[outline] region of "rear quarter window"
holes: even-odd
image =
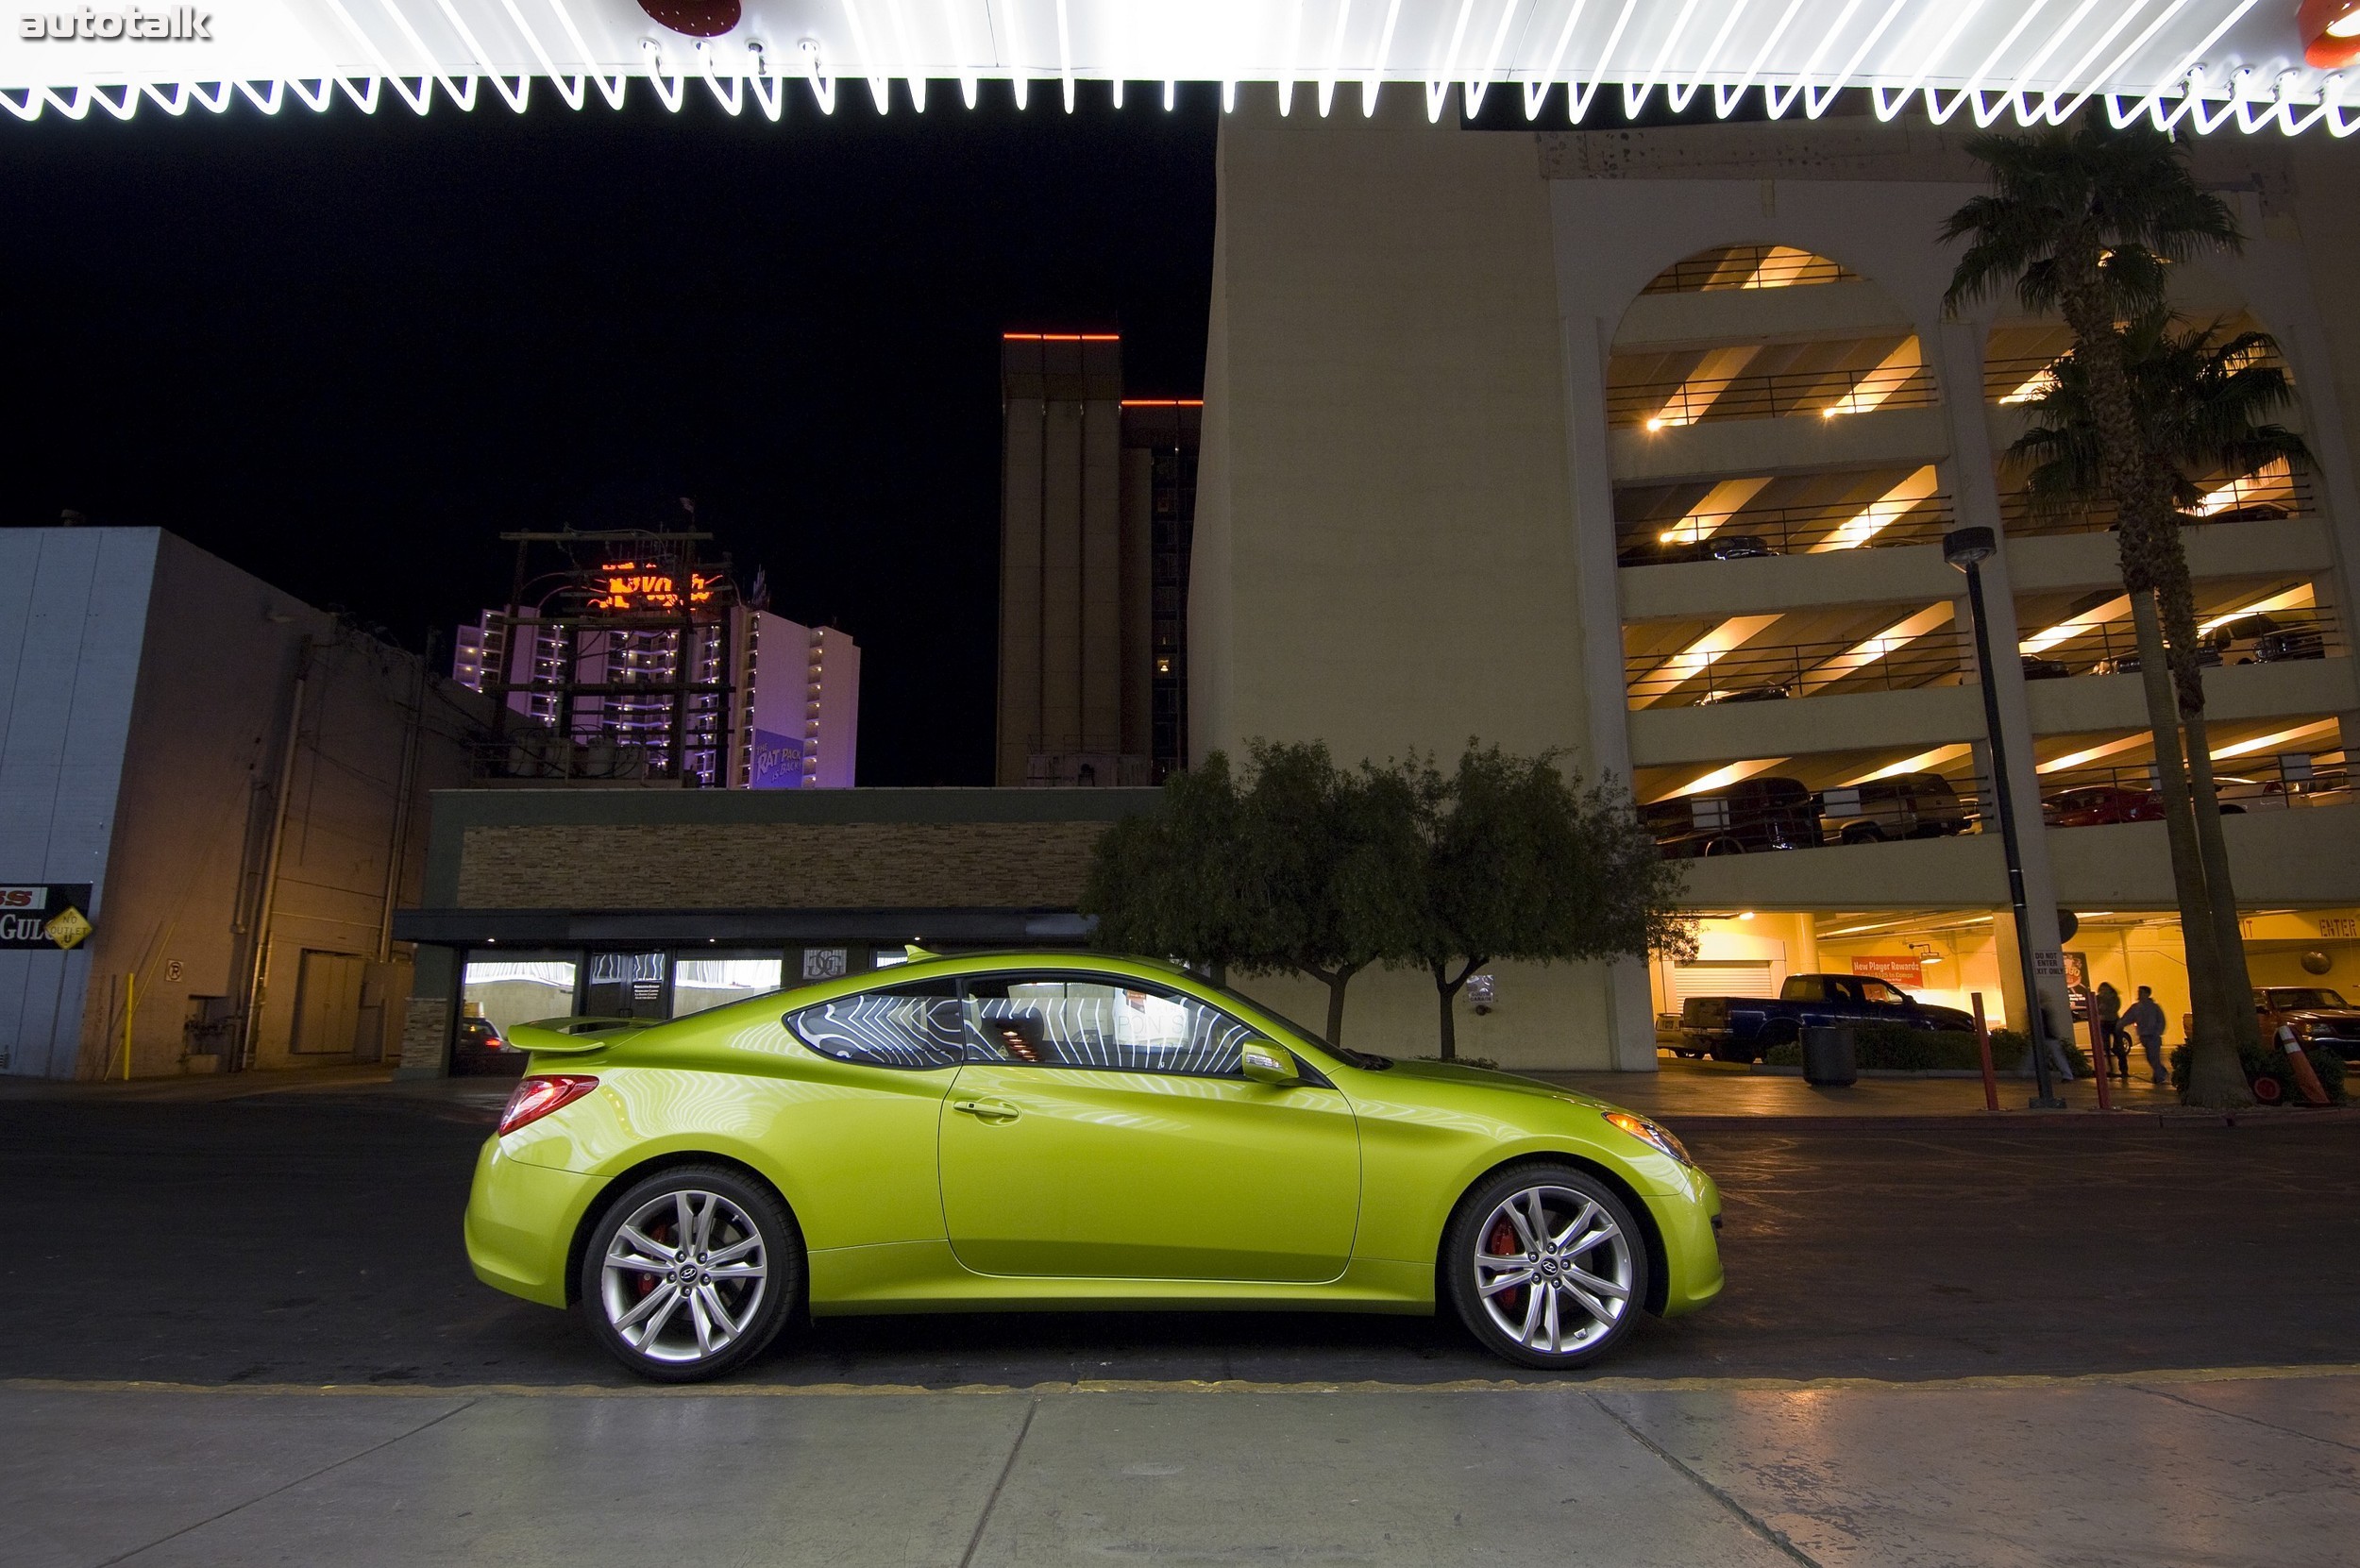
[[[837,997],[784,1015],[784,1025],[799,1041],[818,1054],[851,1064],[914,1071],[956,1067],[964,1058],[964,1027],[954,981],[941,980]]]

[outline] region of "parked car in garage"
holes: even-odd
[[[1696,705],[1711,705],[1789,700],[1792,694],[1789,687],[1782,684],[1766,684],[1762,686],[1711,691],[1697,700]]]
[[[1913,773],[1821,791],[1814,799],[1824,837],[1830,843],[1854,844],[1887,840],[1954,835],[1967,831],[1974,818],[1948,778],[1933,773]]]
[[[2133,675],[2142,672],[2141,657],[2134,652],[2102,659],[2093,666],[2092,673],[2103,675]],[[2224,661],[2221,649],[2217,646],[2206,646],[2199,650],[2198,661],[2200,667],[2217,667],[2222,666]]]
[[[1780,553],[1761,536],[1735,532],[1694,540],[1669,541],[1650,541],[1621,553],[1618,563],[1621,566],[1771,557]]]
[[[1642,819],[1667,858],[1688,858],[1819,846],[1823,841],[1810,791],[1799,781],[1780,776],[1764,776],[1739,782],[1717,790],[1658,801],[1642,808]]]
[[[2325,659],[2326,655],[2325,642],[2321,633],[2313,628],[2285,628],[2273,631],[2255,639],[2250,662],[2265,664]]]
[[[2163,819],[2165,815],[2161,799],[2155,792],[2109,784],[2085,786],[2065,790],[2042,799],[2044,820],[2052,827],[2114,824]]]
[[[2215,523],[2258,520],[2283,520],[2292,514],[2289,508],[2280,502],[2257,501],[2225,509],[2192,520],[2197,522]]]
[[[1971,1016],[1956,1009],[1923,1004],[1885,980],[1844,974],[1812,973],[1787,976],[1777,998],[1690,997],[1683,1003],[1681,1021],[1691,1054],[1709,1054],[1717,1060],[1744,1062],[1762,1059],[1771,1046],[1797,1040],[1801,1028],[1841,1023],[1887,1022],[1928,1031],[1970,1031],[1974,1027]]]
[[[2070,674],[2070,668],[2064,661],[2033,655],[2021,655],[2023,679],[2028,681],[2064,678]]]

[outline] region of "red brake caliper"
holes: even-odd
[[[655,1274],[642,1271],[634,1274],[634,1289],[638,1297],[643,1298],[650,1294],[656,1282]],[[646,1233],[649,1239],[668,1243],[668,1237],[665,1234],[668,1226],[650,1226]]]
[[[1519,1239],[1512,1226],[1504,1217],[1496,1222],[1485,1240],[1485,1252],[1494,1256],[1509,1256],[1517,1255],[1522,1251]],[[1523,1308],[1526,1287],[1519,1285],[1500,1293],[1507,1310],[1513,1313]]]

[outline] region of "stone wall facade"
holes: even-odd
[[[923,908],[1073,909],[1079,902],[1092,849],[1107,825],[1102,821],[648,824],[470,825],[464,832],[457,905],[476,909],[637,909]]]

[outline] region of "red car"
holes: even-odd
[[[2044,820],[2050,826],[2101,825],[2164,819],[2163,802],[2154,792],[2111,785],[2093,785],[2065,790],[2043,800]]]

